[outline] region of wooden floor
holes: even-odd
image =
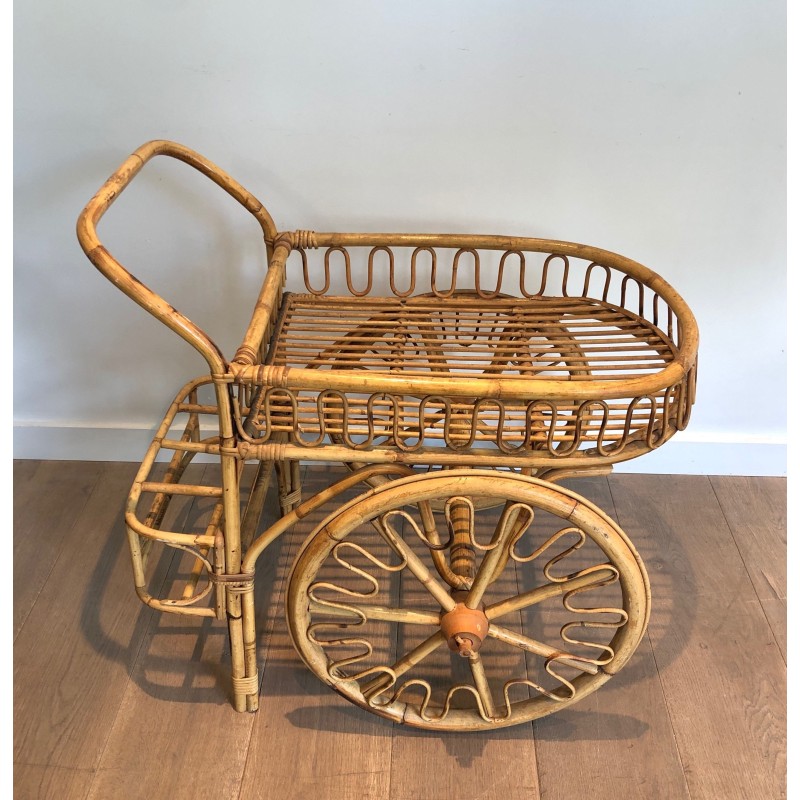
[[[311,676],[292,649],[283,615],[283,586],[294,552],[309,526],[293,532],[258,575],[259,659],[265,665],[260,712],[237,715],[229,704],[226,624],[160,614],[141,605],[134,595],[121,509],[136,468],[132,463],[15,462],[14,571],[14,776],[15,798],[103,799],[259,798],[333,800],[560,799],[665,798],[773,800],[785,796],[786,517],[784,479],[635,475],[589,478],[567,484],[614,516],[636,545],[650,573],[654,606],[648,633],[631,662],[612,681],[574,707],[531,724],[483,734],[437,735],[402,728],[350,705]],[[330,470],[306,469],[306,492],[330,481]],[[158,566],[166,583],[177,568],[166,561]]]

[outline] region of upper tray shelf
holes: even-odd
[[[459,292],[448,298],[419,295],[410,298],[316,296],[308,294],[286,294],[267,360],[270,365],[323,370],[368,370],[379,375],[397,373],[462,377],[508,377],[572,381],[623,380],[659,372],[675,359],[676,347],[663,331],[635,313],[603,301],[584,297],[494,298],[488,302],[470,292]]]

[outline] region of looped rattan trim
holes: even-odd
[[[257,675],[242,677],[233,677],[232,681],[235,693],[249,695],[258,693],[259,688]]]
[[[315,232],[310,230],[297,230],[291,233],[292,248],[304,249],[311,248],[316,249],[318,246]]]

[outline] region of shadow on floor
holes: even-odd
[[[111,576],[119,559],[128,560],[127,542],[123,517],[120,513],[100,550],[84,600],[81,617],[81,632],[98,652],[129,667],[133,680],[150,696],[170,702],[221,704],[230,702],[229,653],[226,622],[213,619],[162,614],[138,605],[130,582],[120,585],[117,577],[112,585]],[[259,665],[269,662],[264,693],[288,694],[331,691],[307,671],[289,642],[283,618],[283,593],[277,593],[276,582],[294,559],[287,540],[277,543],[263,560],[256,585],[256,605],[259,616]],[[658,519],[658,509],[645,503],[637,515],[636,530],[628,530],[649,572],[655,609],[648,633],[655,651],[659,653],[659,642],[666,633],[679,638],[680,647],[670,649],[674,660],[692,633],[694,603],[684,600],[678,605],[672,606],[670,570],[679,567],[684,571],[683,580],[697,593],[693,571],[680,547],[679,539],[660,523],[657,537],[648,533],[648,520]],[[101,612],[105,601],[113,592],[129,594],[131,614],[138,612],[135,627],[127,641],[118,641],[104,622]],[[582,721],[591,715],[569,710],[538,726],[537,738],[594,738]],[[152,572],[165,590],[182,572],[181,553],[164,548]],[[183,511],[173,529],[188,530],[201,526],[207,510],[198,506]],[[620,717],[613,727],[621,738],[640,735],[648,726],[632,717]],[[301,678],[293,680],[275,680],[275,669],[295,670]],[[302,728],[308,712],[301,708],[289,715],[292,723]],[[641,680],[639,673],[626,676],[624,670],[614,683]],[[368,713],[357,709],[332,714],[331,723],[335,728],[340,713]],[[659,665],[662,669],[670,664],[659,655]]]

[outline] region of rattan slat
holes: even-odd
[[[514,298],[513,304],[498,309],[496,300],[489,311],[464,305],[462,296],[438,300],[438,307],[416,306],[401,298],[366,298],[296,295],[289,294],[276,336],[270,364],[307,368],[366,369],[378,372],[402,370],[500,375],[510,373],[531,375],[545,373],[549,379],[584,379],[599,371],[605,379],[658,371],[672,361],[674,346],[664,334],[629,311],[590,298]]]

